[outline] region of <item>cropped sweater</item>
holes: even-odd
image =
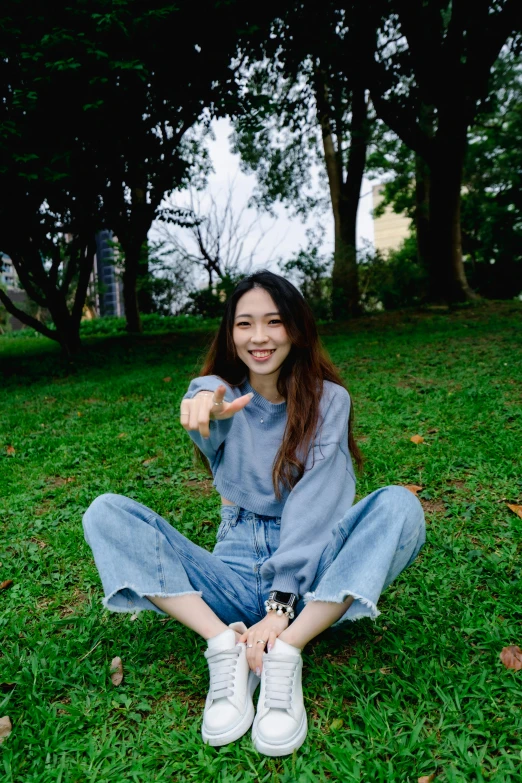
[[[335,532],[336,525],[352,505],[355,494],[355,477],[348,446],[348,422],[351,398],[344,388],[332,382],[325,381],[320,404],[319,423],[314,441],[307,455],[304,474],[291,491],[282,490],[281,501],[276,500],[272,479],[273,463],[282,441],[287,420],[286,403],[273,404],[255,391],[247,381],[237,387],[232,387],[217,376],[206,376],[193,379],[183,399],[190,399],[202,390],[215,391],[220,384],[226,385],[225,401],[229,401],[253,391],[253,398],[243,409],[227,420],[210,422],[210,437],[204,440],[196,430],[188,434],[208,459],[217,491],[229,501],[257,514],[280,517],[280,542],[277,550],[261,567],[261,574],[272,585],[272,589],[303,596],[311,588],[322,554]]]

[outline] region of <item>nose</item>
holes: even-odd
[[[251,337],[251,342],[256,345],[266,343],[269,338],[266,334],[264,324],[259,324],[255,326],[255,330],[254,333]]]

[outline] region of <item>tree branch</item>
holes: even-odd
[[[90,239],[85,243],[83,263],[81,261],[82,258],[80,254],[80,272],[73,305],[71,315],[74,324],[79,326],[81,319],[86,298],[87,291],[91,275],[94,262],[94,257],[96,246],[93,232]]]
[[[0,287],[0,300],[8,312],[22,322],[31,327],[43,335],[49,338],[59,342],[58,332],[51,330],[35,318],[17,307],[2,289]]]

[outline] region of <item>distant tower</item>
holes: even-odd
[[[96,233],[96,274],[100,288],[99,295],[99,316],[124,316],[124,309],[122,291],[122,284],[116,270],[117,255],[113,246],[114,237],[111,230],[104,230]]]

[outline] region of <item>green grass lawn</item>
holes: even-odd
[[[137,619],[101,610],[101,586],[81,526],[81,515],[95,496],[107,491],[127,494],[152,507],[198,543],[212,547],[219,516],[219,499],[204,474],[193,463],[189,439],[178,423],[179,400],[196,371],[206,337],[188,333],[87,339],[87,351],[73,366],[64,364],[54,345],[42,339],[0,338],[1,401],[0,426],[0,579],[14,582],[0,593],[0,715],[10,715],[14,729],[0,749],[0,779],[6,783],[108,783],[186,781],[231,783],[235,781],[416,783],[419,776],[437,773],[435,783],[520,782],[522,766],[521,674],[505,669],[498,658],[503,645],[522,644],[521,569],[522,521],[505,504],[522,502],[522,304],[504,303],[456,311],[367,318],[347,328],[327,328],[324,341],[353,394],[357,432],[368,463],[358,485],[359,498],[385,484],[419,484],[427,518],[428,542],[417,561],[382,597],[378,621],[365,620],[322,635],[305,652],[304,690],[310,726],[307,742],[292,758],[268,759],[254,752],[249,735],[219,750],[201,745],[199,730],[208,678],[200,639],[174,621],[144,612]],[[126,678],[117,689],[111,683],[108,664],[118,654],[123,660]],[[425,438],[418,446],[409,440],[417,433]]]

